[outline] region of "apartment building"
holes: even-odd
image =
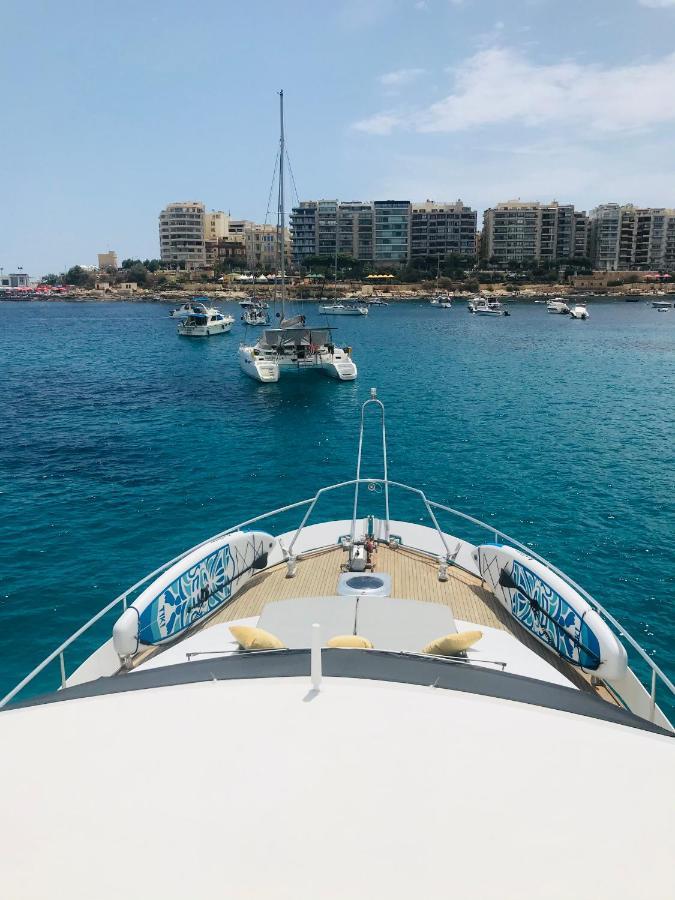
[[[410,239],[410,258],[434,256],[440,258],[452,254],[471,256],[476,255],[477,229],[477,213],[460,200],[455,203],[439,203],[429,200],[423,203],[413,202],[411,206]]]
[[[411,205],[410,201],[394,200],[383,200],[373,202],[374,250],[374,262],[404,264],[409,259],[410,241],[410,217]]]
[[[196,201],[184,201],[168,204],[159,216],[160,258],[166,263],[180,266],[188,270],[203,267],[206,263],[206,256],[204,230],[205,222],[205,208],[203,203]]]
[[[589,245],[590,235],[589,217],[585,211],[575,211],[573,227],[574,231],[573,236],[573,257],[579,259],[579,258],[588,259],[590,255],[590,249]]]
[[[374,214],[371,203],[354,202],[344,202],[339,204],[337,213],[338,233],[338,250],[339,254],[372,263],[374,256]]]
[[[556,201],[546,204],[515,200],[500,203],[485,211],[482,244],[482,255],[487,259],[494,258],[501,263],[533,261],[541,263],[585,256],[585,234],[587,227],[584,213],[577,213],[572,204],[560,204]]]
[[[590,213],[590,243],[592,263],[595,269],[609,271],[669,268],[675,266],[675,210],[662,208],[640,208],[630,204],[622,205],[609,203],[598,206]]]
[[[250,271],[263,273],[274,272],[278,271],[281,254],[281,245],[280,232],[276,225],[268,224],[258,224],[248,222],[243,231],[243,237],[246,253],[246,266]],[[286,270],[290,269],[292,262],[292,244],[289,228],[284,228],[285,264]]]

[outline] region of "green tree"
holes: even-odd
[[[93,277],[79,265],[70,268],[63,276],[63,282],[70,285],[78,287],[91,287],[94,281]]]
[[[123,266],[123,272],[118,278],[119,281],[131,281],[135,282],[139,285],[144,286],[148,280],[148,271],[144,265],[138,261],[128,267]]]
[[[54,286],[62,284],[62,276],[51,273],[41,279],[42,283],[47,285]]]

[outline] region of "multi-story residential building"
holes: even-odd
[[[638,269],[655,269],[671,267],[675,264],[673,245],[675,210],[660,208],[639,208],[629,204],[621,206],[615,203],[600,205],[590,213],[590,241],[592,261],[595,269],[610,271]]]
[[[180,266],[186,269],[202,268],[206,263],[204,231],[205,208],[203,203],[196,201],[184,201],[170,204],[160,213],[159,220],[160,254],[162,260],[166,263]]]
[[[573,205],[553,201],[549,204],[532,203],[516,200],[501,203],[485,211],[482,247],[482,253],[486,259],[494,258],[503,265],[515,261],[553,262],[582,254],[577,252],[577,238],[581,249],[583,242],[582,220],[577,218]]]
[[[434,256],[441,258],[451,254],[459,254],[473,257],[476,253],[477,237],[477,213],[460,200],[453,204],[447,203],[438,203],[428,200],[423,203],[413,202],[411,208],[410,235],[410,258]]]
[[[300,267],[306,258],[317,255],[318,249],[318,201],[303,201],[298,206],[294,207],[290,215],[290,227],[292,235],[293,255],[293,261],[296,267]]]
[[[621,208],[617,203],[601,204],[590,212],[590,249],[593,268],[600,270],[617,270],[619,253],[619,236],[621,224]]]
[[[675,210],[670,210],[671,214],[668,216],[665,228],[664,251],[664,260],[663,264],[664,268],[671,270],[675,269]]]
[[[207,241],[216,241],[220,238],[227,236],[229,232],[229,225],[230,219],[229,215],[224,212],[216,210],[204,213],[204,239]]]
[[[280,232],[276,225],[248,223],[243,232],[243,237],[246,250],[246,262],[247,268],[254,272],[274,272],[278,270],[281,253]],[[285,262],[286,270],[290,269],[292,258],[292,245],[289,229],[284,228]]]
[[[577,259],[581,258],[588,259],[590,255],[589,242],[589,218],[585,211],[575,211],[574,216],[574,224],[573,251],[572,256]]]
[[[374,263],[392,263],[403,264],[408,260],[410,248],[410,215],[411,205],[409,201],[385,200],[373,202],[374,217]]]
[[[98,269],[101,271],[105,271],[108,269],[118,269],[118,259],[115,251],[110,250],[105,253],[98,253]]]
[[[341,202],[338,207],[337,215],[338,229],[338,251],[341,255],[372,263],[374,254],[374,216],[372,204],[360,202]]]
[[[509,261],[523,261],[537,258],[540,215],[540,204],[517,201],[500,203],[494,208],[487,209],[484,214],[482,245],[482,252],[487,260],[493,259],[506,265]]]

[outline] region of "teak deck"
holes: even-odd
[[[568,678],[577,688],[597,694],[610,702],[616,702],[602,686],[592,686],[589,677],[545,648],[510,616],[489,591],[484,588],[480,579],[459,568],[449,568],[447,582],[438,581],[438,564],[422,554],[409,549],[380,546],[375,557],[375,571],[388,572],[392,581],[391,596],[449,605],[456,619],[506,631]],[[273,567],[252,578],[230,603],[215,613],[196,629],[210,627],[216,624],[260,615],[267,602],[306,596],[327,596],[336,594],[338,579],[347,558],[347,552],[340,547],[309,554],[298,560],[296,577],[288,578],[285,562]],[[137,655],[133,665],[138,665],[159,651],[153,649]]]

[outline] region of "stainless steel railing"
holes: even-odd
[[[584,597],[587,601],[617,632],[619,637],[630,645],[637,653],[650,671],[649,686],[642,685],[651,697],[652,711],[655,707],[657,683],[661,683],[669,693],[675,697],[675,685],[655,663],[647,653],[616,619],[587,591],[536,551],[505,533],[459,510],[428,499],[422,490],[396,481],[374,478],[360,478],[337,483],[320,488],[314,496],[276,509],[246,520],[204,540],[155,569],[126,590],[93,616],[49,655],[0,700],[0,709],[9,703],[55,660],[59,659],[61,687],[65,686],[66,680],[65,651],[72,646],[104,616],[118,606],[124,609],[131,595],[184,557],[212,541],[247,527],[303,507],[307,509],[290,542],[287,552],[289,557],[300,534],[306,525],[320,498],[333,491],[363,484],[381,484],[386,491],[391,487],[411,493],[420,498],[446,551],[446,562],[452,563],[453,559],[448,546],[446,534],[442,531],[434,510],[439,510],[461,519],[485,531],[497,540],[501,539],[522,550],[548,567]]]

